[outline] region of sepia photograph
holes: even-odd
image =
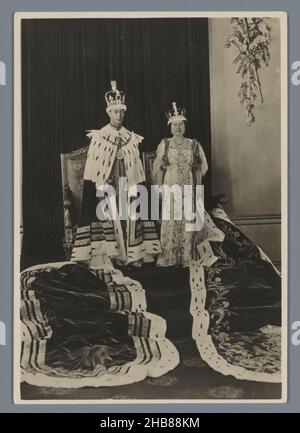
[[[86,403],[285,402],[287,397],[287,230],[287,17],[285,12],[110,12],[38,13],[15,13],[14,26],[14,397],[16,403]]]

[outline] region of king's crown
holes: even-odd
[[[125,96],[124,92],[117,89],[117,85],[116,81],[111,81],[111,90],[106,93],[105,94],[105,98],[107,106],[107,109],[118,108],[122,108],[126,110],[125,100]]]

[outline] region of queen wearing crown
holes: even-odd
[[[117,89],[117,82],[111,81],[111,90],[105,94],[106,108],[110,121],[107,125],[98,130],[90,130],[87,135],[90,139],[90,143],[85,167],[82,206],[80,221],[72,253],[72,261],[86,261],[89,265],[99,267],[106,263],[111,263],[111,258],[118,264],[128,265],[130,264],[139,265],[143,262],[152,262],[161,249],[154,222],[133,218],[128,213],[126,218],[120,218],[118,209],[120,190],[120,178],[126,179],[126,191],[134,191],[135,186],[145,181],[144,169],[140,159],[139,146],[142,141],[143,137],[132,131],[127,130],[123,125],[124,116],[127,109],[125,102],[125,93]],[[104,190],[109,186],[113,188],[116,194],[112,197],[116,211],[115,217],[104,221],[99,219],[96,214],[96,210],[99,204],[99,191]]]
[[[176,102],[173,102],[171,109],[167,114],[168,124],[171,130],[171,137],[162,139],[156,151],[156,156],[153,167],[153,173],[154,183],[159,186],[165,185],[171,188],[175,186],[181,187],[183,192],[185,186],[191,185],[192,186],[201,185],[202,179],[205,175],[208,169],[207,161],[201,144],[195,139],[185,137],[185,125],[187,121],[185,109],[177,107]],[[170,219],[162,219],[160,237],[162,252],[158,257],[157,266],[188,266],[192,259],[197,258],[199,254],[195,244],[195,239],[199,244],[205,238],[212,234],[215,228],[207,213],[204,210],[204,229],[197,233],[187,230],[187,224],[190,222],[186,220],[184,211],[181,218],[176,218],[174,203],[174,195],[171,198],[171,210]],[[195,200],[192,196],[191,200]]]

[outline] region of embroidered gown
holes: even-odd
[[[150,262],[154,260],[155,255],[161,252],[160,244],[154,223],[150,221],[133,220],[129,214],[126,220],[121,220],[118,215],[119,191],[119,177],[126,178],[128,190],[145,181],[145,176],[139,152],[139,145],[144,138],[122,127],[118,130],[109,124],[99,130],[91,130],[87,136],[91,139],[84,174],[84,180],[82,206],[80,220],[72,253],[72,260],[86,262],[92,266],[99,267],[106,263],[110,263],[112,258],[123,264]],[[96,192],[108,186],[114,186],[116,193],[114,199],[118,217],[113,220],[100,221],[96,214],[96,208],[102,198],[97,197]],[[130,212],[130,205],[135,197],[133,192],[127,203]]]
[[[184,185],[189,185],[202,184],[202,179],[208,169],[207,161],[201,144],[195,140],[186,138],[182,145],[177,145],[173,138],[162,140],[158,147],[153,167],[153,171],[154,183],[159,185],[163,184],[171,187],[178,184],[183,190]],[[195,232],[186,230],[186,224],[190,222],[185,219],[183,210],[183,219],[176,220],[174,214],[174,199],[171,194],[171,216],[170,220],[162,220],[160,237],[162,249],[157,261],[157,266],[170,266],[177,265],[188,266],[192,259],[197,257],[198,251],[193,251],[193,241]],[[202,240],[209,239],[222,240],[222,234],[214,224],[208,214],[204,210],[204,225],[202,231]],[[208,251],[204,248],[201,253],[207,255]],[[213,260],[213,253],[211,257]]]

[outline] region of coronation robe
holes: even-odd
[[[98,267],[111,262],[113,258],[119,263],[124,264],[148,262],[154,261],[154,257],[162,251],[154,222],[142,220],[138,217],[133,218],[131,214],[131,202],[136,199],[136,191],[135,187],[145,181],[145,175],[139,152],[139,145],[143,139],[141,136],[122,127],[118,130],[109,124],[99,130],[92,130],[87,134],[90,139],[90,144],[84,174],[82,208],[71,260],[87,262],[89,265]],[[112,198],[116,212],[115,216],[104,221],[98,219],[96,211],[100,201],[105,199],[101,193],[101,198],[97,192],[104,191],[107,186],[112,186],[116,192]],[[119,181],[121,177],[126,179],[128,195],[127,200],[127,206],[126,219],[119,218]]]

